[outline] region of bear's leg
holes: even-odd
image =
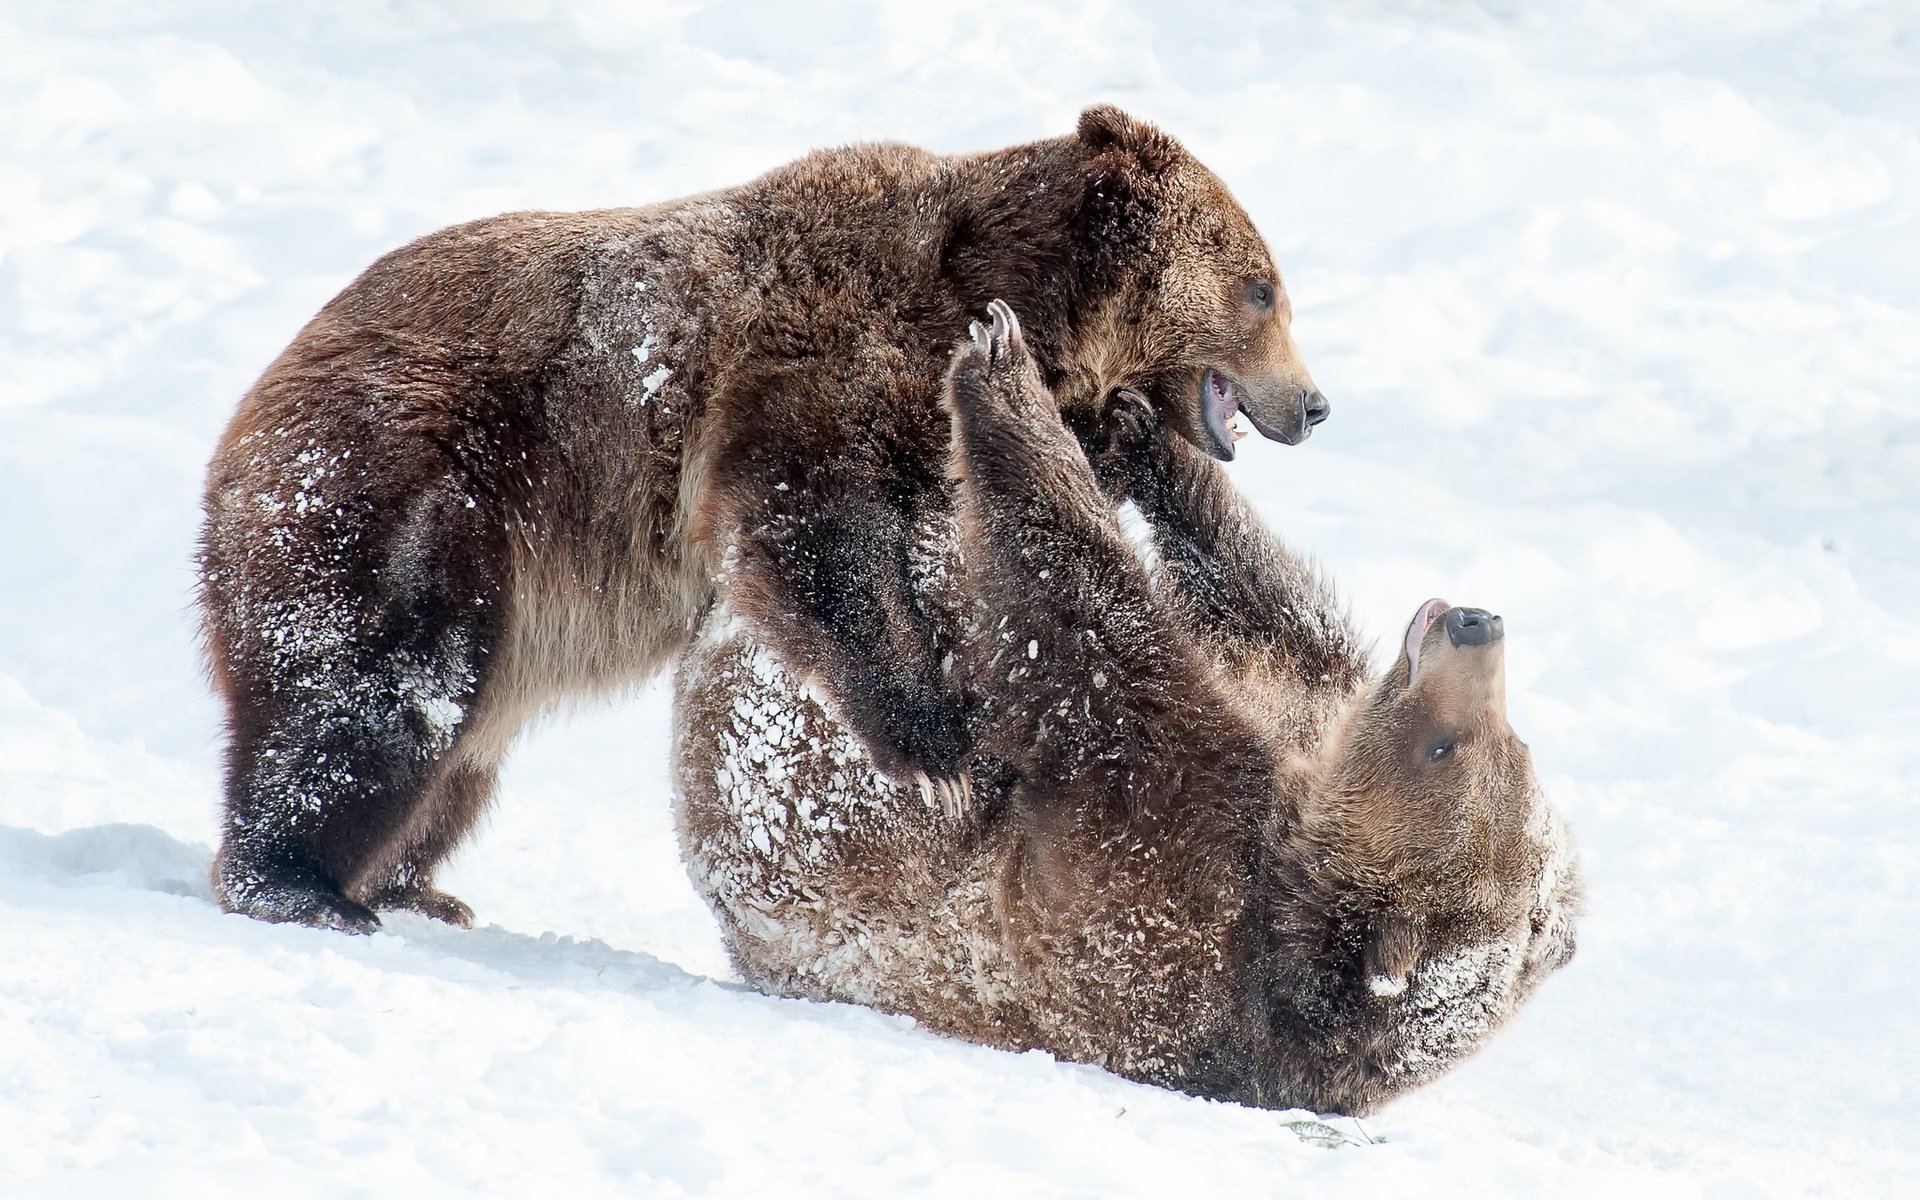
[[[450,845],[471,819],[438,820],[427,807],[449,790],[448,807],[478,809],[474,786],[441,767],[459,720],[475,700],[477,665],[458,652],[425,655],[373,652],[349,664],[338,691],[287,705],[261,704],[266,713],[256,732],[237,730],[230,751],[225,834],[214,877],[225,907],[263,920],[286,921],[365,932],[379,924],[368,905],[356,899],[372,872],[405,853],[416,829],[423,832],[421,851]]]
[[[465,903],[433,886],[434,871],[468,835],[491,799],[497,780],[496,766],[454,762],[435,783],[419,809],[393,864],[382,869],[380,879],[365,890],[365,904],[377,911],[408,909],[462,928],[471,927],[474,913]]]
[[[1124,391],[1116,394],[1103,421],[1080,430],[1081,441],[1111,499],[1133,501],[1150,530],[1170,604],[1189,633],[1238,662],[1261,662],[1277,672],[1289,671],[1312,686],[1350,682],[1366,672],[1365,657],[1330,588],[1308,564],[1275,537],[1215,461],[1160,425],[1147,399]]]
[[[1231,742],[1234,716],[1212,692],[1201,657],[1165,610],[1078,443],[1064,425],[1004,303],[994,302],[992,330],[979,330],[957,356],[949,380],[949,401],[955,417],[954,471],[959,479],[967,586],[986,607],[978,644],[967,655],[991,727],[982,742],[1054,795],[1069,787],[1132,800],[1160,786],[1154,773],[1166,759],[1146,752],[1156,744]]]
[[[501,524],[445,478],[384,504],[337,503],[296,523],[262,531],[213,512],[206,544],[208,638],[216,676],[228,702],[230,730],[223,843],[213,870],[216,894],[227,909],[262,919],[366,932],[379,923],[364,897],[414,852],[407,884],[424,886],[420,876],[470,825],[486,794],[485,779],[461,779],[451,754],[462,725],[483,699],[502,624],[506,554],[498,543]]]
[[[990,326],[971,325],[969,342],[957,352],[947,382],[947,399],[955,424],[954,465],[980,516],[1036,535],[1052,527],[1098,541],[1123,536],[1088,462],[1046,388],[1010,307],[998,299],[989,303]],[[1022,499],[1030,501],[1032,516],[1021,519]]]
[[[944,504],[942,480],[934,469],[914,488],[884,487],[859,474],[863,466],[830,459],[814,465],[805,487],[780,487],[769,496],[758,485],[715,488],[753,499],[715,522],[731,552],[726,584],[728,604],[785,663],[797,664],[829,700],[838,718],[858,736],[881,771],[951,803],[966,790],[962,774],[967,741],[961,704],[942,664],[948,648],[920,602],[912,544],[917,520],[934,504]]]

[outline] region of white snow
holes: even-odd
[[[1376,996],[1390,997],[1402,994],[1407,989],[1407,981],[1402,978],[1380,974],[1369,976],[1368,983],[1369,991]]]
[[[1307,10],[1207,3],[752,4],[71,5],[0,2],[0,1059],[0,1193],[7,1196],[1198,1195],[1896,1195],[1920,1175],[1920,938],[1920,553],[1920,18],[1911,4],[1354,4]],[[816,146],[890,137],[954,152],[1060,133],[1095,99],[1159,120],[1222,174],[1268,236],[1285,271],[1299,344],[1335,412],[1303,448],[1245,441],[1234,475],[1295,544],[1317,555],[1384,646],[1426,595],[1505,615],[1512,718],[1578,841],[1591,895],[1577,957],[1483,1055],[1359,1128],[1195,1101],[1050,1060],[951,1044],[868,1010],[766,999],[738,988],[678,862],[668,812],[664,692],[542,731],[513,759],[494,818],[442,881],[480,914],[471,933],[400,915],[372,939],[268,926],[217,913],[204,883],[217,815],[218,719],[195,659],[190,561],[202,467],[239,394],[305,320],[374,256],[437,226],[503,210],[637,204],[737,182]]]
[[[636,404],[644,407],[658,390],[671,376],[673,372],[671,368],[663,364],[656,367],[641,380],[642,390]]]

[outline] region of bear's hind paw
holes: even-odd
[[[216,885],[216,894],[225,910],[267,922],[297,924],[358,934],[371,934],[382,924],[372,909],[330,889],[298,881],[263,879],[229,867],[224,870]]]
[[[469,906],[454,896],[430,887],[415,887],[406,889],[398,889],[368,898],[370,907],[382,911],[400,910],[411,911],[465,930],[472,927],[474,914]]]

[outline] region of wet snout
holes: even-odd
[[[1237,419],[1243,413],[1255,431],[1270,440],[1293,446],[1307,440],[1314,428],[1329,418],[1332,406],[1303,370],[1291,366],[1279,372],[1265,375],[1243,375],[1225,367],[1210,367],[1201,372],[1192,440],[1213,456],[1226,462],[1235,458],[1235,443],[1247,432]]]
[[[1197,419],[1194,423],[1195,443],[1218,459],[1227,460],[1234,458],[1234,444],[1245,433],[1236,418],[1243,413],[1255,431],[1270,440],[1297,446],[1331,415],[1331,405],[1312,379],[1289,332],[1284,300],[1246,343],[1202,371]]]
[[[1484,646],[1501,640],[1504,636],[1502,617],[1488,613],[1485,609],[1456,607],[1448,610],[1444,617],[1444,626],[1450,644],[1456,648]]]
[[[1278,380],[1269,380],[1247,385],[1241,398],[1241,409],[1258,432],[1268,439],[1292,445],[1305,441],[1314,427],[1325,421],[1331,413],[1330,404],[1318,389]]]
[[[1330,415],[1330,404],[1317,388],[1307,391],[1303,399],[1303,404],[1306,423],[1309,428],[1324,422]]]
[[[1424,683],[1429,705],[1451,722],[1465,727],[1486,719],[1505,718],[1504,629],[1502,618],[1481,608],[1450,607],[1435,617],[1418,650],[1417,667],[1413,674]]]

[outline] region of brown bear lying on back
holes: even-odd
[[[958,524],[929,525],[921,540],[945,548],[922,596],[951,640],[970,708],[969,761],[984,815],[959,819],[880,773],[825,698],[722,608],[678,677],[677,774],[682,851],[744,977],[769,991],[862,1003],[912,1015],[937,1031],[1008,1049],[1041,1048],[1143,1080],[1246,1103],[1360,1113],[1433,1078],[1479,1047],[1572,951],[1579,885],[1571,847],[1506,719],[1500,618],[1433,600],[1417,611],[1395,664],[1374,678],[1323,584],[1265,531],[1216,466],[1159,432],[1149,405],[1125,396],[1113,433],[1091,427],[1086,438],[1106,491],[1058,413],[1004,306],[992,331],[961,352],[951,375]],[[1144,567],[1113,514],[1119,497],[1132,498],[1149,524],[1158,563]]]
[[[926,562],[912,532],[952,509],[944,465],[951,432],[939,399],[952,333],[996,295],[1021,305],[1033,350],[1060,405],[1091,414],[1114,387],[1140,388],[1195,443],[1228,458],[1239,412],[1270,437],[1297,442],[1326,411],[1288,336],[1290,309],[1266,246],[1221,182],[1168,137],[1112,108],[1094,108],[1071,135],[978,155],[940,156],[897,145],[824,150],[742,186],[644,208],[505,216],[437,232],[381,259],[322,310],[249,392],[216,451],[207,482],[201,595],[212,676],[229,710],[225,826],[214,879],[222,904],[255,917],[369,930],[380,908],[411,908],[463,924],[472,914],[432,886],[434,869],[476,822],[508,745],[533,713],[585,693],[637,684],[682,653],[722,580],[734,613],[829,696],[866,751],[893,778],[962,791],[965,723],[940,634],[917,600]]]

